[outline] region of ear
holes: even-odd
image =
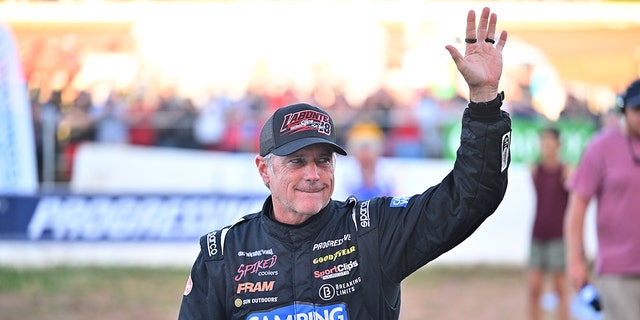
[[[266,162],[263,157],[258,155],[255,159],[255,163],[259,173],[262,178],[263,182],[265,185],[269,185],[270,179],[269,180],[268,170],[268,166]]]

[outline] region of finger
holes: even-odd
[[[490,13],[490,9],[488,7],[484,7],[482,11],[479,21],[477,29],[477,36],[482,42],[487,36],[487,30]]]
[[[467,17],[466,36],[467,39],[476,39],[476,32],[475,19],[476,21],[475,11],[471,10],[468,13]]]
[[[497,14],[493,13],[492,12],[489,18],[489,22],[487,34],[485,38],[486,39],[496,40],[495,39],[495,34],[497,22]]]
[[[500,35],[500,37],[497,42],[496,47],[500,52],[502,51],[506,43],[508,36],[508,35],[507,31],[502,31]]]

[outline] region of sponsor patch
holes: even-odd
[[[263,281],[261,282],[250,282],[238,283],[236,293],[239,294],[243,293],[247,293],[263,292],[272,291],[275,283],[275,281]]]
[[[359,215],[360,225],[363,229],[364,228],[370,227],[369,206],[369,204],[370,200],[366,200],[360,204]]]
[[[392,198],[390,203],[390,207],[406,207],[409,201],[410,197],[409,196],[405,196],[403,197],[396,197]]]
[[[207,236],[207,244],[209,256],[212,257],[216,255],[218,252],[216,234],[218,233],[214,231],[214,232],[209,233]]]
[[[343,241],[347,241],[351,240],[351,234],[346,234],[341,238],[336,239],[332,240],[329,240],[314,244],[312,250],[313,251],[324,249],[331,247],[334,247],[342,245],[345,242]]]
[[[235,299],[234,304],[237,308],[251,304],[273,303],[277,303],[278,301],[278,297],[276,296],[271,296],[269,297],[261,297],[242,299],[239,298]]]
[[[319,292],[319,297],[327,302],[335,297],[338,297],[353,293],[354,293],[356,289],[356,285],[362,282],[362,279],[359,277],[350,281],[342,283],[334,284],[324,284],[320,287]]]
[[[351,247],[339,250],[331,254],[326,255],[321,257],[314,258],[312,261],[313,264],[318,264],[331,261],[334,261],[340,257],[349,255],[355,252],[356,248],[355,246],[351,246]]]
[[[255,257],[265,255],[273,255],[273,249],[259,249],[261,250],[251,251],[250,252],[244,251],[238,251],[237,255],[240,257]]]
[[[347,309],[345,304],[319,305],[298,302],[293,304],[265,311],[254,312],[247,317],[247,320],[329,320],[349,320]]]
[[[276,263],[277,259],[277,255],[273,255],[272,257],[260,260],[256,262],[249,264],[241,264],[237,270],[237,274],[234,278],[235,281],[239,281],[243,279],[248,274],[253,274],[262,271],[266,271],[272,268]],[[273,274],[262,274],[265,275],[275,275]],[[274,274],[277,275],[277,272]]]
[[[184,292],[184,296],[186,296],[191,292],[193,287],[193,284],[192,279],[190,274],[186,284]]]
[[[501,172],[502,172],[507,169],[507,168],[509,164],[510,150],[511,138],[511,131],[509,131],[502,136],[502,141],[501,168]]]
[[[351,270],[358,267],[358,261],[354,260],[347,263],[343,263],[324,270],[318,271],[314,271],[313,275],[316,278],[320,278],[324,280],[345,276],[350,274]]]

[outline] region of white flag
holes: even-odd
[[[35,154],[35,145],[31,110],[28,98],[26,85],[18,57],[14,39],[9,29],[0,23],[0,194],[28,194],[37,192],[37,174]]]

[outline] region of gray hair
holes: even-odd
[[[273,153],[269,153],[263,157],[263,160],[266,164],[268,169],[272,174],[273,172],[273,163],[274,155]]]
[[[272,175],[274,171],[273,168],[273,163],[274,155],[273,153],[269,153],[263,157],[262,158],[262,159],[265,163],[267,167],[267,169]],[[269,190],[270,188],[270,187],[268,183],[265,183],[265,185]]]

